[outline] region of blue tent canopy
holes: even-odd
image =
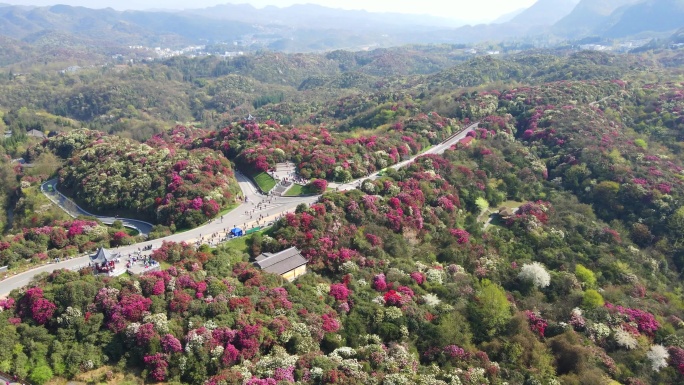
[[[243,234],[243,230],[239,228],[235,227],[229,231],[234,236],[242,236]]]

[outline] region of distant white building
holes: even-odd
[[[598,44],[582,44],[584,45],[580,45],[580,49],[583,50],[602,51],[607,51],[612,50],[612,47],[607,46]]]

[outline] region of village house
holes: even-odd
[[[298,277],[305,274],[307,261],[296,247],[292,247],[276,253],[263,253],[256,257],[254,265],[267,272],[280,275],[289,281],[292,281]]]
[[[504,220],[507,220],[515,216],[516,212],[517,212],[518,208],[503,207],[501,207],[498,212],[499,216]]]
[[[30,137],[34,137],[42,139],[46,139],[46,135],[41,131],[34,129],[31,130],[26,134]]]
[[[469,147],[474,139],[472,136],[466,136],[466,137],[460,140],[459,141],[458,143],[463,147]]]

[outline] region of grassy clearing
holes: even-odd
[[[135,236],[139,235],[139,232],[136,230],[131,228],[125,227],[123,228],[127,235],[131,236]]]
[[[297,196],[315,194],[315,192],[308,186],[304,186],[296,184],[293,184],[293,186],[285,192],[284,196],[291,196],[289,197]]]
[[[249,248],[247,244],[249,238],[256,234],[271,235],[273,231],[273,227],[270,227],[263,229],[252,234],[231,239],[224,243],[221,247],[225,247],[245,253],[249,252]]]
[[[489,224],[493,225],[498,226],[503,226],[504,222],[497,214],[500,208],[504,207],[509,208],[518,208],[525,202],[521,202],[510,200],[498,204],[496,207],[491,207],[486,211],[480,214],[477,220],[483,224],[485,224],[490,217],[494,216]]]
[[[284,196],[293,197],[307,195],[317,195],[317,193],[307,186],[303,186],[295,184],[289,189],[285,192]],[[335,191],[335,188],[328,187],[325,192],[330,192]]]
[[[243,236],[235,238],[234,238],[226,242],[226,247],[230,248],[231,249],[237,250],[243,253],[249,252],[248,251],[247,240],[250,236]]]
[[[255,175],[253,178],[256,183],[262,191],[267,192],[274,188],[276,184],[276,180],[268,174],[264,172]]]

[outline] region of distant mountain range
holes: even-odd
[[[297,51],[321,51],[339,49],[355,50],[418,43],[444,43],[451,44],[533,39],[537,41],[555,41],[567,39],[666,36],[684,27],[684,0],[539,0],[528,8],[503,16],[491,24],[467,25],[462,21],[425,15],[413,15],[343,10],[308,4],[280,8],[272,6],[259,9],[247,4],[225,4],[208,8],[179,11],[120,11],[58,5],[47,7],[19,6],[0,4],[0,35],[29,43],[64,44],[71,42],[87,46],[94,42],[98,45],[136,45],[174,47],[189,45],[222,43],[240,50],[270,49],[290,52]]]
[[[630,7],[621,8],[612,14],[609,26],[602,34],[607,37],[619,37],[643,34],[649,32],[670,32],[684,26],[684,0],[650,0],[638,3]]]
[[[0,34],[12,38],[30,40],[33,35],[49,31],[66,32],[85,39],[123,44],[174,45],[195,41],[220,40],[231,40],[258,30],[249,23],[236,22],[228,23],[213,19],[204,19],[193,15],[163,12],[126,11],[121,12],[110,9],[93,9],[60,5],[46,7],[0,6]]]
[[[604,28],[604,25],[609,22],[613,13],[623,7],[628,7],[638,2],[640,0],[582,0],[573,10],[559,21],[553,27],[554,32],[564,36],[573,37],[581,37],[590,34],[594,34],[598,31]]]
[[[282,8],[271,6],[256,8],[249,4],[223,4],[207,8],[187,10],[183,12],[213,19],[231,20],[264,25],[280,25],[295,28],[318,29],[342,29],[368,31],[406,29],[420,29],[451,28],[468,24],[463,20],[456,20],[426,15],[420,15],[396,13],[378,13],[359,10],[346,10],[331,8],[313,4],[297,4]]]

